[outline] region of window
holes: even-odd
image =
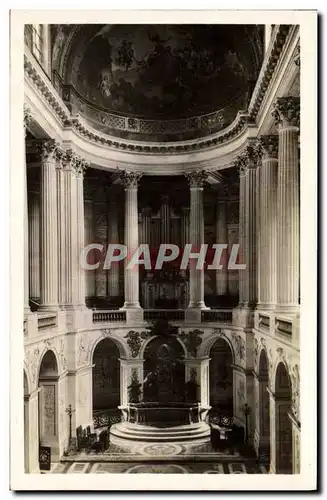
[[[42,62],[43,58],[43,26],[40,24],[33,24],[32,27],[32,51],[35,56],[39,61],[40,62]]]

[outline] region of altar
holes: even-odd
[[[150,271],[146,272],[141,286],[141,294],[143,306],[146,309],[186,309],[188,305],[188,279],[185,271],[172,269],[168,272],[164,270],[156,271]]]

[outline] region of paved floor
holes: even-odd
[[[89,473],[93,474],[114,473],[190,473],[202,474],[204,473],[217,474],[267,474],[268,472],[264,466],[248,462],[207,462],[203,463],[199,462],[157,463],[140,463],[136,462],[132,463],[84,462],[79,462],[57,463],[52,465],[51,470],[47,473],[62,474],[82,474]]]

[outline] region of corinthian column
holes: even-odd
[[[108,220],[108,244],[119,244],[118,219],[118,212],[117,201],[114,197],[114,194],[111,194],[109,203]],[[119,297],[119,262],[113,262],[108,272],[108,291],[109,297]]]
[[[278,137],[273,135],[268,136],[261,136],[260,141],[263,153],[261,170],[260,189],[260,246],[259,255],[260,259],[259,294],[259,306],[263,308],[272,308],[276,305],[277,291],[277,282],[276,278],[277,264],[277,222],[276,218],[277,204],[278,148]]]
[[[277,287],[277,301],[279,309],[288,310],[297,310],[299,299],[299,166],[298,143],[300,104],[299,98],[289,96],[278,99],[275,105],[274,116],[279,127],[278,175],[277,204],[277,267],[278,276]]]
[[[84,159],[77,157],[73,165],[76,178],[76,191],[77,213],[77,260],[78,264],[77,275],[78,290],[77,295],[77,300],[78,304],[81,308],[85,308],[85,270],[80,264],[80,256],[85,244],[84,221],[84,174],[89,165]]]
[[[45,141],[38,145],[41,161],[41,180],[40,184],[41,204],[40,263],[41,267],[40,294],[40,309],[49,310],[58,310],[58,257],[57,220],[57,201],[56,178],[56,158],[57,146],[54,140]]]
[[[226,213],[226,199],[217,198],[216,217],[216,243],[221,244],[228,244],[227,218]],[[227,279],[227,265],[226,254],[227,250],[223,250],[223,257],[221,261],[223,268],[216,271],[216,290],[217,296],[225,296],[227,293],[228,280]],[[220,192],[224,191],[223,190],[221,185],[221,187]]]
[[[133,173],[121,172],[121,179],[125,188],[125,244],[127,248],[127,257],[125,260],[125,278],[124,285],[125,301],[123,309],[129,309],[140,308],[139,299],[139,269],[138,264],[128,269],[128,264],[132,256],[138,247],[138,201],[137,196],[138,188],[138,184],[142,174],[140,173]]]
[[[251,308],[255,306],[257,302],[257,263],[256,252],[257,240],[256,229],[257,225],[256,210],[256,187],[257,177],[256,171],[258,164],[258,149],[253,145],[248,145],[244,155],[244,161],[246,162],[245,183],[245,232],[244,236],[245,248],[245,262],[246,266],[245,273],[245,287],[244,291],[245,305]]]
[[[186,175],[189,182],[190,188],[190,243],[192,246],[192,252],[199,252],[204,242],[204,228],[203,205],[203,188],[207,175],[204,171],[198,171]],[[197,264],[197,259],[191,258],[189,262],[190,290],[190,297],[189,308],[197,308],[199,309],[206,308],[204,301],[204,265],[199,269],[196,268]]]
[[[34,192],[30,192],[28,203],[29,222],[28,227],[29,251],[29,295],[31,299],[38,300],[40,296],[40,255],[39,251],[40,243],[40,212],[39,193]]]
[[[239,157],[237,160],[236,165],[238,167],[240,180],[239,203],[239,248],[240,262],[243,264],[245,261],[245,206],[246,178],[245,176],[246,172],[246,168],[244,164],[243,159]],[[243,307],[245,303],[245,270],[239,269],[239,307]]]

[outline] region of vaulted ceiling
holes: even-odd
[[[73,91],[74,97],[70,99],[76,103],[79,111],[104,130],[114,121],[106,113],[119,117],[127,117],[130,133],[140,132],[138,119],[144,121],[143,129],[151,134],[151,121],[165,121],[188,120],[187,130],[194,131],[193,136],[223,129],[231,123],[239,110],[246,110],[251,92],[259,72],[263,56],[262,43],[262,27],[255,25],[54,25],[52,31],[53,52],[52,57],[54,74],[65,88]],[[170,131],[162,125],[158,133],[165,134]],[[173,131],[181,133],[184,129],[175,125]],[[214,113],[211,119],[203,117]]]

